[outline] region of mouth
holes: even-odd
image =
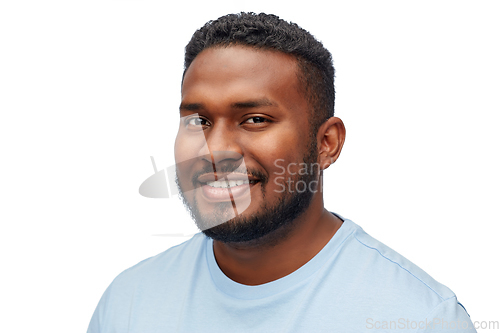
[[[252,184],[253,185],[260,181],[258,180],[224,180],[220,181],[213,181],[207,182],[201,185],[206,185],[215,188],[221,188],[228,189],[244,185],[248,185]]]
[[[201,186],[201,193],[206,200],[210,202],[221,202],[239,200],[249,195],[252,188],[261,181],[259,179],[247,175],[237,174],[227,174],[223,176],[219,176],[217,181],[214,174],[206,175],[198,177],[198,182]]]

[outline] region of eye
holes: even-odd
[[[252,117],[247,119],[247,120],[244,122],[253,124],[269,122],[269,120],[263,117],[257,116],[256,117]]]
[[[186,127],[188,127],[192,129],[195,128],[201,128],[206,126],[209,125],[209,121],[204,118],[198,116],[194,116],[192,117],[188,117],[184,122]]]

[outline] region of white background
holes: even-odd
[[[117,273],[188,238],[184,237],[159,237],[154,234],[196,232],[179,199],[149,199],[139,196],[138,186],[153,173],[150,156],[154,156],[159,169],[173,164],[173,144],[177,129],[184,47],[193,32],[207,21],[231,12],[249,11],[274,13],[309,30],[332,52],[336,69],[337,115],[345,121],[348,137],[339,161],[326,172],[326,207],[361,225],[367,232],[405,256],[455,292],[474,320],[500,320],[499,264],[499,132],[500,92],[499,2],[493,1],[304,1],[295,6],[292,2],[188,1],[184,4],[145,0],[53,1],[11,1],[0,4],[0,140],[1,144],[0,217],[2,332],[84,332],[101,295]]]

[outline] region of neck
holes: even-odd
[[[224,243],[214,240],[214,254],[218,265],[225,275],[236,282],[247,285],[257,285],[267,283],[283,277],[293,272],[311,260],[329,241],[340,227],[342,223],[340,219],[324,209],[322,197],[312,199],[311,205],[290,226],[287,230],[277,230],[278,235],[269,235],[270,242],[266,242],[266,238],[246,243]]]

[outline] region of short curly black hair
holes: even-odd
[[[311,110],[309,120],[314,135],[322,123],[334,115],[335,90],[334,85],[334,69],[331,53],[307,31],[301,28],[297,24],[285,21],[275,15],[262,13],[256,14],[251,12],[247,13],[242,12],[238,14],[230,14],[208,22],[193,34],[192,38],[185,48],[185,64],[183,77],[197,55],[205,49],[220,46],[240,45],[263,49],[273,50],[292,55],[296,58],[298,66],[298,77]]]

